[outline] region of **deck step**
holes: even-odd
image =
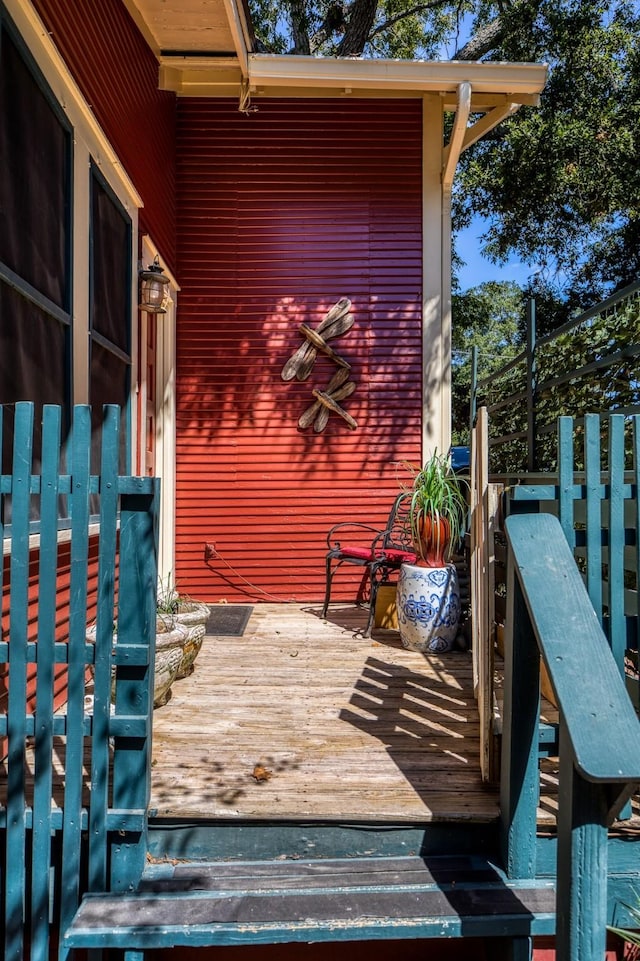
[[[195,945],[358,940],[378,938],[501,937],[552,934],[555,928],[555,892],[551,881],[509,882],[498,868],[482,857],[414,857],[323,860],[288,860],[233,863],[200,863],[150,864],[137,893],[86,896],[64,940],[64,947],[108,947],[138,949]]]

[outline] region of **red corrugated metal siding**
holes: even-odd
[[[421,425],[421,101],[325,100],[259,101],[259,113],[240,115],[235,102],[184,99],[178,106],[178,263],[181,285],[178,322],[177,505],[176,575],[181,589],[206,600],[318,600],[324,592],[325,531],[339,519],[382,522],[397,491],[395,461],[419,461]],[[351,363],[358,390],[344,404],[360,425],[354,433],[334,414],[324,434],[297,431],[298,417],[313,399],[311,389],[325,387],[336,367],[319,358],[309,381],[284,383],[279,375],[286,360],[300,343],[299,322],[315,324],[341,295],[352,298],[355,328],[333,345]],[[352,568],[336,578],[335,598],[354,597],[361,576]],[[213,542],[220,557],[204,562],[204,543]]]
[[[144,202],[144,208],[140,213],[140,233],[149,233],[171,269],[175,269],[175,95],[158,90],[158,64],[121,0],[103,0],[99,3],[88,3],[84,0],[32,0],[70,70]]]

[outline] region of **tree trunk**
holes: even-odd
[[[292,52],[297,55],[310,55],[311,51],[305,0],[287,0],[287,7],[291,21],[292,31],[292,35],[294,46]]]
[[[338,56],[361,56],[374,22],[378,4],[377,0],[354,0],[344,35],[337,52]]]

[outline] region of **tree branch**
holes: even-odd
[[[478,30],[476,34],[468,40],[466,44],[455,52],[452,59],[467,61],[478,61],[483,56],[496,48],[502,41],[510,28],[502,16],[508,12],[516,13],[520,12],[524,14],[528,27],[532,26],[541,4],[541,0],[504,0],[498,3],[500,11],[498,16]]]
[[[448,0],[432,0],[429,2],[420,4],[392,17],[372,30],[369,35],[368,40],[370,40],[375,36],[389,29],[397,23],[408,17],[430,9],[436,9],[448,4]]]
[[[492,21],[481,28],[478,31],[465,45],[454,52],[452,60],[473,61],[480,60],[482,56],[494,49],[500,42],[504,35],[504,24],[501,17],[499,16]]]

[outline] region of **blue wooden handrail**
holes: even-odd
[[[617,666],[557,518],[543,513],[508,517],[505,526],[509,544],[507,629],[505,641],[505,686],[501,798],[503,846],[507,872],[511,877],[528,878],[535,877],[536,815],[539,795],[538,730],[540,704],[540,655],[549,673],[560,713],[560,741],[556,946],[558,961],[601,961],[605,953],[607,913],[607,829],[640,782],[640,727]]]

